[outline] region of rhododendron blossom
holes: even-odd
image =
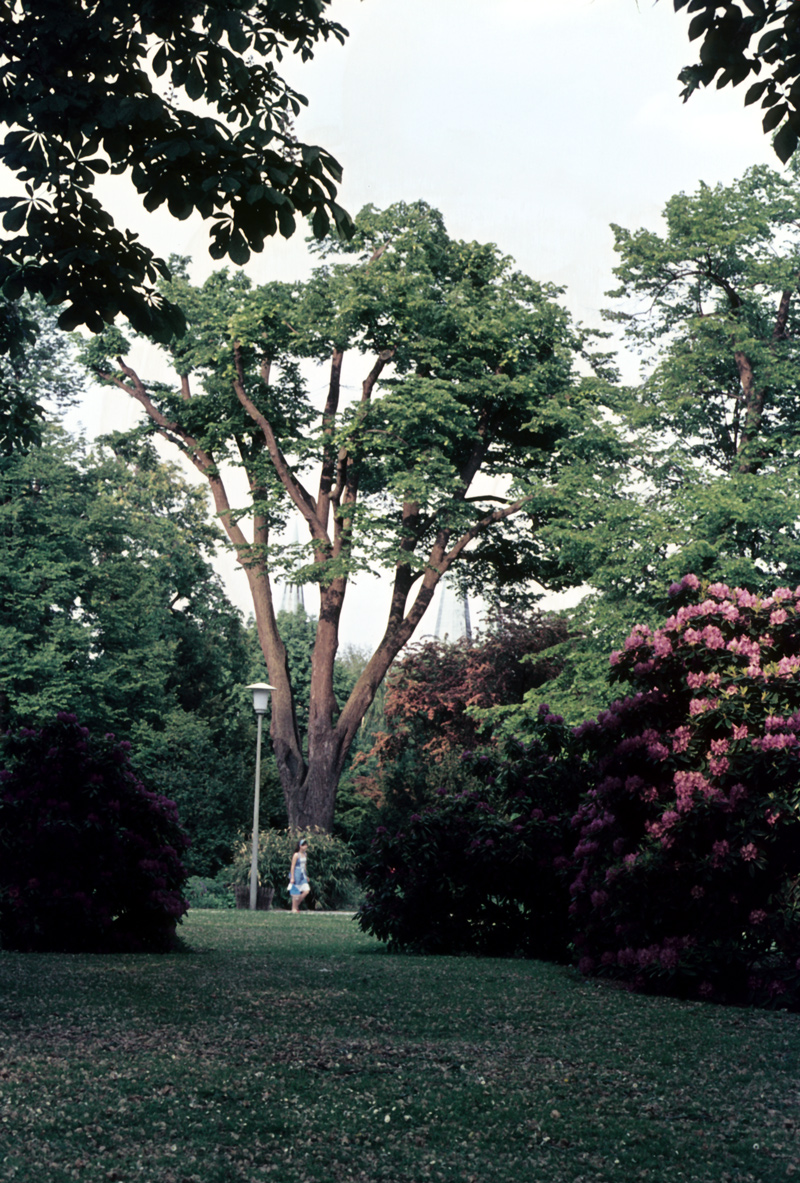
[[[704,587],[692,574],[669,587],[675,605],[669,618],[652,632],[637,625],[614,659],[612,681],[627,684],[629,696],[613,704],[597,722],[578,730],[597,771],[589,787],[594,815],[578,812],[571,909],[580,955],[594,962],[593,972],[617,977],[632,988],[664,990],[727,1001],[800,1006],[800,914],[781,910],[800,869],[800,589],[780,588],[771,596],[717,582]],[[614,820],[600,827],[596,822],[607,814]],[[769,958],[769,977],[758,968]]]

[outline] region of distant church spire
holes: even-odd
[[[305,613],[305,606],[304,589],[302,585],[290,582],[286,582],[283,587],[280,611],[293,614],[302,609]],[[288,541],[290,545],[296,545],[300,542],[298,523],[296,517],[292,524],[291,535]]]
[[[434,634],[437,639],[454,641],[464,637],[472,641],[472,630],[469,601],[465,593],[454,591],[443,582],[439,586],[439,599]]]

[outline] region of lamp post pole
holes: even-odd
[[[275,688],[265,683],[256,683],[247,687],[253,692],[253,705],[257,718],[257,737],[254,800],[254,811],[250,883],[249,910],[254,911],[257,907],[258,873],[259,819],[261,762],[262,722],[268,706],[269,692]]]

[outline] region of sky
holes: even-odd
[[[369,202],[379,206],[422,199],[441,210],[452,237],[495,243],[531,276],[566,287],[564,301],[578,321],[598,327],[615,260],[610,224],[658,229],[661,209],[673,193],[695,190],[699,183],[729,183],[755,163],[779,164],[761,128],[758,108],[743,106],[744,89],[700,92],[684,105],[680,97],[679,69],[695,60],[697,48],[688,42],[686,13],[675,14],[670,0],[475,0],[334,0],[330,14],[351,33],[343,47],[334,42],[321,46],[311,64],[289,59],[282,71],[310,103],[296,125],[300,140],[323,145],[345,168],[339,200],[353,214]],[[193,256],[192,276],[200,281],[212,268],[200,219],[177,223],[165,214],[147,215],[120,189],[107,192],[117,221],[134,229],[159,253],[176,252]],[[342,630],[344,642],[370,646],[379,639],[386,586],[363,581],[348,592]],[[290,242],[275,240],[246,268],[256,282],[304,277],[310,266],[300,232]],[[81,412],[82,423],[92,433],[133,424],[135,413],[117,394],[94,392]],[[221,567],[229,595],[247,613],[249,606],[245,578],[230,561]],[[636,362],[621,358],[625,379],[636,380]],[[343,377],[354,389],[361,376],[355,369]],[[146,370],[154,359],[143,352],[138,363]]]

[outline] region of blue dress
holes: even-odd
[[[306,865],[307,857],[305,853],[300,853],[295,864],[293,881],[289,890],[291,895],[296,896],[302,894],[302,888],[308,884],[310,887],[306,872]]]

